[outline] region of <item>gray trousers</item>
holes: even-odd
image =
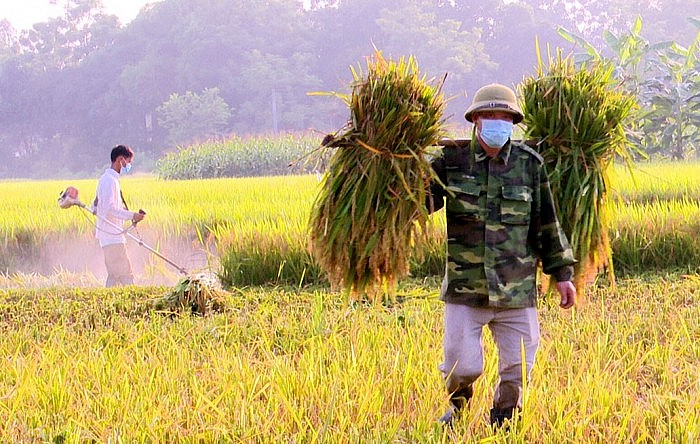
[[[134,284],[134,278],[130,261],[127,254],[126,245],[122,243],[102,246],[104,255],[106,269],[108,274],[105,287],[109,287]]]
[[[499,380],[494,397],[494,407],[502,409],[517,407],[521,407],[521,402],[523,382],[522,377],[522,360],[521,349],[524,349],[527,378],[531,372],[539,342],[540,330],[536,308],[519,308],[515,309],[495,308],[475,308],[462,305],[446,303],[444,321],[444,361],[440,366],[446,382],[447,390],[451,393],[471,392],[471,386],[483,372],[484,362],[482,333],[484,325],[489,328],[498,350],[498,364]]]

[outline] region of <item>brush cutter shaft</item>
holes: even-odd
[[[107,223],[135,241],[142,247],[145,248],[175,268],[183,275],[188,275],[187,271],[148,245],[144,243],[142,239],[128,232],[129,229],[135,227],[136,223],[132,222],[131,226],[124,231],[124,228],[107,219],[92,212],[78,199],[78,190],[72,187],[68,187],[61,195],[58,200],[59,207],[65,209],[75,206],[78,206],[90,214],[95,216],[101,220]],[[145,214],[144,210],[139,210],[140,213]]]
[[[134,222],[127,230],[126,229],[124,234],[129,237],[133,240],[137,242],[141,247],[145,248],[178,270],[182,275],[187,275],[187,271],[160,253],[156,250],[145,243],[144,243],[142,239],[127,231],[136,225]],[[95,216],[106,222],[115,228],[123,231],[123,228],[111,221],[101,216],[97,215]],[[91,214],[94,214],[88,210],[82,202],[79,206]]]
[[[151,247],[146,244],[140,239],[128,232],[125,234],[130,237],[134,240],[141,246],[145,248],[169,264],[178,270],[181,274],[186,275],[188,274],[186,270],[179,266],[163,255]]]

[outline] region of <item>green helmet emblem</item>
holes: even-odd
[[[494,83],[482,87],[475,93],[472,103],[465,113],[465,119],[470,122],[473,122],[472,117],[473,113],[481,111],[489,111],[494,110],[507,112],[513,115],[513,123],[516,124],[522,121],[524,116],[517,102],[516,96],[512,89],[500,84]]]

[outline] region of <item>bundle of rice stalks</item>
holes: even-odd
[[[194,277],[188,277],[181,279],[170,292],[154,303],[154,309],[169,313],[177,313],[190,312],[197,315],[205,315],[211,312],[221,312],[224,310],[226,301],[226,292],[216,287],[216,284],[205,276],[201,275]]]
[[[614,271],[612,265],[612,255],[607,229],[609,207],[606,192],[609,188],[609,170],[615,157],[624,160],[631,168],[631,154],[628,147],[624,124],[636,104],[633,97],[627,96],[618,88],[612,76],[613,67],[600,62],[576,70],[570,57],[564,59],[558,51],[556,59],[550,56],[549,65],[545,73],[540,57],[536,76],[524,80],[519,87],[527,137],[543,140],[538,149],[545,160],[553,193],[558,206],[558,216],[578,260],[575,269],[575,285],[581,289],[605,267],[609,281],[614,286]]]
[[[376,299],[378,295],[392,295],[398,280],[408,274],[411,254],[419,255],[426,240],[425,226],[428,216],[425,206],[427,183],[434,174],[426,157],[428,148],[436,145],[442,134],[444,102],[441,88],[443,81],[430,82],[420,75],[415,58],[401,58],[398,62],[386,59],[377,51],[367,62],[367,75],[360,69],[352,69],[353,79],[351,96],[339,95],[350,108],[350,119],[344,128],[324,139],[323,145],[336,147],[312,210],[310,225],[310,245],[312,253],[334,286],[343,288],[353,297]]]

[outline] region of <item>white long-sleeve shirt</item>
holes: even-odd
[[[97,190],[97,203],[96,212],[97,216],[96,231],[96,237],[102,247],[109,245],[121,243],[125,243],[126,239],[121,229],[117,228],[122,226],[124,222],[133,218],[134,213],[125,209],[121,198],[119,178],[119,174],[111,168],[107,168],[98,181]]]

